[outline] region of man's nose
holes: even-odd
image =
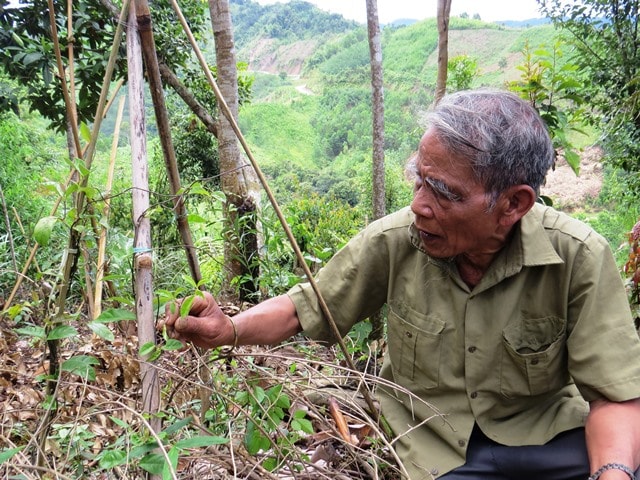
[[[425,192],[425,188],[423,187],[415,191],[413,199],[411,203],[411,208],[414,214],[427,218],[432,218],[434,214],[428,196]]]

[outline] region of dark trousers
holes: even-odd
[[[560,434],[543,446],[530,446],[512,447],[500,445],[486,437],[479,428],[475,427],[469,443],[466,464],[438,478],[444,480],[585,480],[589,475],[589,464],[583,428],[576,429]]]

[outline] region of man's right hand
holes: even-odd
[[[187,316],[181,317],[180,312],[181,306],[185,299],[180,299],[166,305],[165,310],[165,319],[157,324],[159,330],[166,328],[167,334],[171,338],[190,343],[202,348],[214,348],[224,345],[233,345],[235,340],[234,326],[230,317],[223,313],[216,301],[210,293],[205,292],[201,295],[195,295]]]

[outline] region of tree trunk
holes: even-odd
[[[386,215],[385,166],[384,144],[385,140],[384,125],[384,99],[382,53],[380,29],[378,15],[377,0],[366,0],[367,22],[371,70],[372,102],[372,121],[373,143],[372,166],[372,206],[374,219],[378,219]],[[382,338],[384,329],[382,312],[378,311],[370,319],[372,330],[369,336],[369,342]]]
[[[437,104],[446,92],[447,79],[448,61],[448,36],[451,0],[438,0],[437,9],[438,37],[438,68],[436,89],[434,103]]]
[[[226,197],[225,210],[225,245],[224,252],[227,290],[231,286],[234,279],[239,279],[239,296],[241,300],[250,299],[259,290],[258,281],[259,272],[258,257],[257,215],[258,204],[257,185],[254,171],[241,155],[235,131],[221,110],[218,119],[218,146],[222,189]],[[217,81],[220,91],[228,106],[234,119],[238,119],[238,95],[237,72],[229,0],[209,0],[209,5],[215,44],[217,71]]]
[[[384,124],[384,99],[382,53],[377,5],[377,0],[367,0],[367,20],[371,70],[372,102],[373,148],[372,164],[373,168],[372,176],[373,182],[373,213],[374,219],[380,218],[386,214],[385,199],[385,169],[384,146],[385,139]]]

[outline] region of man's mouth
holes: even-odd
[[[422,240],[426,242],[435,240],[435,239],[439,238],[439,236],[427,231],[423,230],[419,230],[420,236]]]

